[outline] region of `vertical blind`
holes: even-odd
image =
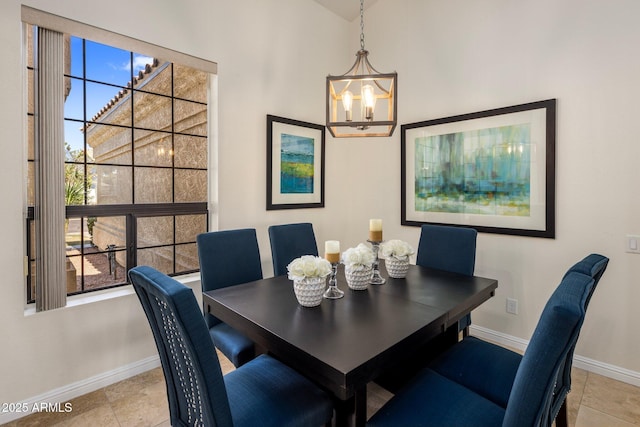
[[[65,252],[64,241],[65,207],[64,182],[64,38],[62,33],[38,27],[38,36],[36,63],[36,109],[35,113],[36,145],[36,199],[34,212],[37,235],[41,237],[36,240],[36,311],[48,310],[66,306]]]

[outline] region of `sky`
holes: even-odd
[[[85,49],[86,59],[86,78],[116,85],[125,86],[131,79],[131,68],[135,75],[154,59],[134,52],[132,65],[130,52],[87,40]],[[87,102],[86,117],[88,121],[117,94],[120,89],[109,85],[87,82],[86,96]],[[71,91],[65,103],[65,118],[83,119],[83,100],[84,96],[82,81],[73,78]],[[82,39],[71,37],[71,75],[77,77],[83,77],[83,58]],[[83,133],[79,130],[82,124],[74,121],[65,121],[65,141],[69,143],[74,150],[83,148]]]

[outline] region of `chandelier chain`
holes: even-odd
[[[360,0],[360,25],[361,29],[360,40],[360,44],[361,50],[365,50],[364,29],[364,0]]]

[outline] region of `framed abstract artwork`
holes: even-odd
[[[267,115],[267,210],[306,208],[317,208],[324,207],[324,177],[325,145],[325,126],[269,115]]]
[[[401,221],[402,225],[417,226],[428,223],[465,226],[474,228],[481,232],[548,238],[555,238],[555,161],[556,99],[542,101],[403,125],[401,129]]]

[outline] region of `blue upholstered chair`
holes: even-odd
[[[421,228],[421,233],[418,246],[416,264],[425,267],[443,270],[470,276],[474,275],[476,251],[477,230],[470,228],[425,224]],[[463,332],[464,337],[468,335],[471,318],[470,314],[459,320],[459,330]]]
[[[607,258],[597,255],[586,257],[579,265],[590,274],[569,270],[545,307],[524,356],[474,337],[466,337],[441,356],[383,407],[370,421],[370,426],[393,426],[397,425],[426,426],[457,425],[492,426],[550,426],[560,411],[562,415],[556,421],[558,425],[567,425],[565,400],[570,386],[571,361],[589,300],[608,262]]]
[[[554,400],[552,403],[552,412],[557,413],[556,420],[556,427],[567,427],[568,423],[568,417],[566,405],[566,396],[569,392],[571,387],[571,372],[573,357],[574,347],[571,351],[570,356],[566,358],[565,364],[562,377],[558,380],[554,394]],[[594,284],[589,295],[587,297],[585,305],[586,310],[597,285],[608,265],[609,259],[603,255],[597,254],[590,254],[570,268],[565,275],[575,272],[581,273],[590,276],[594,279]]]
[[[149,266],[138,266],[129,271],[129,276],[150,324],[159,354],[166,382],[170,413],[171,426],[251,427],[260,426],[318,426],[330,423],[333,411],[331,398],[323,391],[293,370],[267,355],[261,355],[223,377],[218,358],[197,302],[192,290]]]
[[[274,276],[287,274],[287,265],[294,259],[303,255],[318,255],[317,245],[313,228],[312,223],[295,223],[293,224],[287,224],[270,226],[268,230],[270,241],[273,262]]]
[[[490,395],[492,400],[505,407],[513,383],[522,358],[521,355],[505,348],[473,337],[468,337],[455,346],[444,356],[431,365],[431,369],[447,377],[455,375],[461,378],[465,378],[464,382],[467,387],[478,391],[484,395]],[[570,390],[571,382],[571,371],[574,346],[561,365],[553,396],[553,400],[550,410],[558,427],[567,425],[566,396]],[[569,269],[563,279],[573,272],[582,273],[594,279],[594,283],[586,297],[585,304],[585,311],[595,289],[607,266],[609,259],[601,255],[595,254],[590,254]],[[475,375],[474,370],[478,366],[482,366],[484,370],[484,375]],[[472,379],[474,383],[466,383]]]
[[[262,270],[259,249],[255,229],[239,229],[235,230],[214,231],[200,234],[196,237],[200,267],[201,283],[203,292],[249,282],[262,279]],[[254,343],[242,334],[213,316],[205,313],[205,319],[215,346],[237,367],[252,359],[255,355]]]

